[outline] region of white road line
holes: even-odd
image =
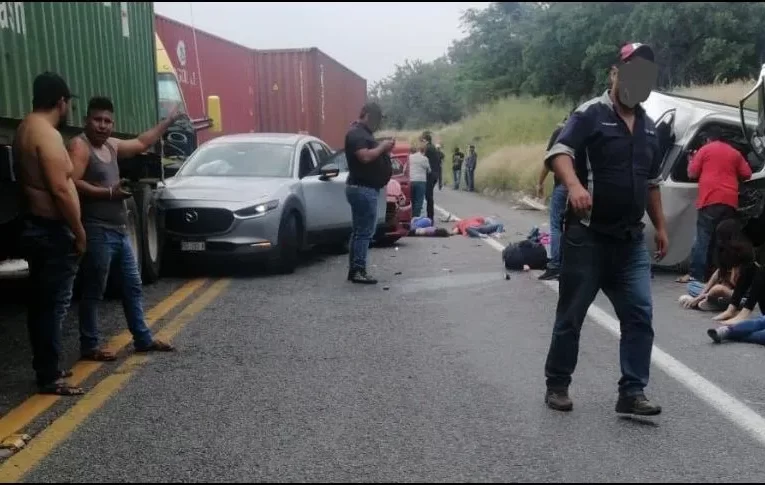
[[[748,433],[759,442],[765,446],[765,418],[740,401],[681,362],[656,346],[653,346],[652,361],[654,365],[686,387],[694,394],[719,412],[733,423]],[[618,321],[606,312],[593,304],[589,309],[587,314],[590,319],[617,337],[620,337],[620,326]],[[493,248],[500,252],[504,249],[503,245],[493,238],[480,239]],[[556,293],[559,291],[557,281],[543,281],[543,283]],[[434,207],[445,216],[450,215],[456,221],[462,220],[438,205]]]

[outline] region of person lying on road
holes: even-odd
[[[100,348],[97,328],[98,316],[97,308],[103,297],[112,264],[116,263],[120,269],[123,306],[129,329],[133,337],[136,352],[175,350],[171,345],[154,339],[145,321],[142,301],[143,297],[139,266],[127,232],[127,213],[124,201],[132,195],[120,185],[118,160],[132,158],[149,149],[179,116],[177,108],[170,116],[151,129],[132,140],[121,140],[111,137],[114,124],[114,106],[109,98],[95,97],[89,101],[83,134],[70,140],[69,150],[75,169],[73,177],[82,201],[82,218],[87,233],[88,249],[83,260],[82,283],[83,292],[79,313],[81,357],[85,360],[112,361],[117,358],[114,354]]]

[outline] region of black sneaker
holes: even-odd
[[[352,283],[373,285],[378,283],[378,281],[367,274],[365,270],[357,270],[350,275],[350,280]]]
[[[567,412],[572,411],[573,407],[573,403],[569,397],[567,391],[553,390],[548,390],[545,396],[545,404],[551,409],[558,411]]]
[[[616,413],[620,414],[642,416],[655,416],[661,414],[662,410],[661,406],[652,404],[642,393],[641,395],[626,397],[619,397],[615,409]]]
[[[559,276],[560,272],[559,270],[555,269],[546,269],[546,271],[541,275],[540,275],[538,279],[544,281],[553,280],[557,280]]]

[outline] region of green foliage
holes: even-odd
[[[540,96],[572,106],[606,88],[609,68],[616,60],[619,47],[627,42],[644,42],[654,47],[660,69],[658,85],[665,89],[681,85],[698,85],[748,78],[758,72],[765,53],[765,30],[761,26],[765,13],[765,3],[686,2],[682,3],[614,2],[571,2],[567,3],[517,2],[495,2],[481,10],[472,9],[465,12],[462,21],[469,35],[451,45],[447,56],[430,63],[414,61],[398,67],[392,76],[372,86],[370,95],[379,101],[388,115],[388,128],[407,129],[454,122],[485,104],[510,95]]]

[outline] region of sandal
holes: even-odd
[[[172,352],[176,349],[171,345],[167,343],[163,342],[159,340],[154,340],[149,346],[141,348],[136,348],[136,352],[142,353],[151,352]]]
[[[62,396],[77,396],[85,394],[84,389],[70,385],[63,380],[59,380],[39,387],[38,393],[42,394]]]
[[[102,362],[109,362],[114,361],[117,359],[116,355],[110,352],[99,349],[97,349],[88,353],[81,355],[81,360],[89,361]]]

